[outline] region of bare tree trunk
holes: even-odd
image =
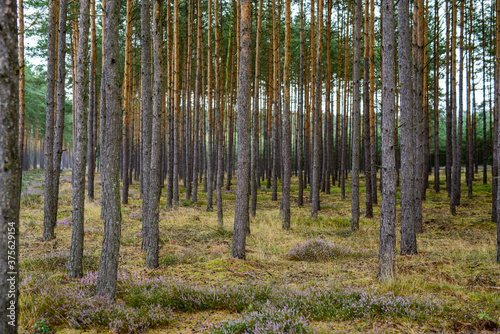
[[[106,31],[104,43],[105,52],[104,56],[105,60],[103,66],[105,70],[106,124],[104,131],[106,146],[102,149],[106,149],[106,163],[102,166],[103,182],[104,220],[104,234],[96,290],[96,295],[114,299],[116,291],[121,230],[121,208],[119,188],[119,160],[122,129],[122,115],[120,103],[119,70],[119,42],[120,0],[107,0],[105,10],[105,27]]]
[[[151,16],[150,12],[151,4],[150,0],[145,0],[141,2],[141,39],[142,43],[141,52],[141,77],[142,117],[142,170],[141,175],[143,194],[142,212],[143,216],[142,225],[142,250],[147,250],[148,235],[150,224],[148,213],[150,212],[149,207],[149,196],[147,195],[150,191],[150,187],[152,132],[152,91],[151,78],[152,72],[151,65],[152,61],[151,56]]]
[[[382,20],[383,18],[382,31],[383,40],[382,49],[382,71],[383,75],[382,80],[383,103],[382,112],[383,117],[382,126],[382,160],[383,180],[381,217],[379,262],[378,279],[381,281],[390,281],[395,279],[395,246],[396,242],[395,233],[396,209],[396,186],[395,153],[394,137],[395,125],[395,92],[394,35],[394,1],[390,0],[382,0]]]
[[[424,122],[423,91],[424,59],[424,20],[423,16],[424,8],[424,0],[416,0],[414,6],[414,16],[413,21],[414,25],[413,34],[413,75],[412,79],[413,85],[413,128],[415,138],[413,150],[416,150],[415,159],[415,185],[413,197],[415,202],[414,221],[416,233],[422,233],[422,195],[424,184],[423,180],[424,170],[424,135],[425,131]]]
[[[416,232],[415,181],[415,149],[413,96],[412,85],[411,52],[411,29],[409,23],[409,0],[400,0],[398,3],[398,47],[400,83],[401,109],[401,214],[401,254],[417,254]]]
[[[0,202],[0,263],[0,333],[10,334],[17,333],[18,328],[19,290],[18,258],[19,242],[19,212],[22,171],[19,156],[19,111],[19,66],[17,16],[17,6],[16,1],[7,1],[1,0],[0,5],[0,47],[0,153]]]
[[[208,0],[208,39],[207,62],[207,85],[208,95],[209,133],[208,137],[209,137],[207,169],[207,211],[211,212],[213,209],[212,199],[213,197],[213,184],[214,172],[213,167],[214,151],[213,147],[214,145],[213,140],[214,136],[213,125],[213,112],[212,108],[213,104],[212,91],[213,86],[212,79],[212,61],[213,63],[212,54],[212,0]]]
[[[321,124],[320,115],[322,111],[322,81],[321,70],[322,46],[323,16],[323,0],[318,0],[318,19],[316,45],[316,59],[311,61],[316,61],[316,68],[317,72],[315,78],[315,103],[313,106],[314,123],[313,138],[314,143],[313,148],[313,170],[311,188],[311,200],[312,204],[311,209],[311,218],[315,219],[320,209],[320,172],[321,174],[320,165],[320,148],[321,150],[320,141],[321,139],[320,134]]]
[[[282,212],[282,228],[286,230],[290,230],[290,187],[292,163],[291,140],[291,131],[290,84],[291,32],[291,0],[285,0],[285,23],[286,27],[285,34],[285,61],[283,74],[284,90],[284,105],[282,131],[282,156],[284,169],[282,183],[282,198],[281,202]]]
[[[68,265],[68,275],[74,278],[83,277],[83,248],[84,226],[85,175],[87,146],[88,140],[87,136],[88,108],[88,43],[90,19],[89,14],[89,0],[81,0],[80,11],[79,30],[77,76],[76,78],[77,88],[76,122],[75,127],[76,132],[75,136],[76,140],[73,144],[74,156],[74,165],[72,173],[73,201],[72,222],[72,234]]]
[[[96,109],[97,105],[96,100],[96,33],[95,10],[95,0],[91,0],[90,3],[91,46],[90,66],[89,77],[89,117],[88,140],[88,184],[87,195],[90,201],[94,201],[94,186],[95,164],[96,155],[95,154],[95,148],[96,136],[94,135],[97,123],[96,120]],[[61,19],[60,24],[61,26]]]
[[[236,192],[234,228],[232,247],[232,257],[241,259],[245,259],[245,247],[247,230],[249,227],[249,201],[250,169],[251,149],[250,126],[251,94],[250,95],[251,79],[251,4],[250,0],[241,0],[240,55],[240,62],[238,80],[238,113],[237,122],[238,144],[238,170]]]
[[[354,34],[353,57],[353,131],[352,136],[353,140],[352,145],[352,174],[351,197],[351,230],[355,231],[359,229],[359,178],[360,132],[360,109],[361,105],[360,84],[360,78],[361,64],[360,60],[361,56],[361,22],[362,0],[355,0],[354,15]]]
[[[127,0],[126,28],[125,57],[123,88],[123,125],[122,158],[122,204],[128,204],[129,181],[129,177],[128,173],[130,165],[129,166],[130,117],[132,106],[131,100],[132,94],[132,20],[133,4],[132,0]]]
[[[437,193],[441,192],[440,191],[440,174],[439,170],[440,166],[439,159],[440,154],[439,153],[439,79],[440,57],[440,51],[439,49],[440,39],[439,8],[439,1],[437,0],[435,2],[435,15],[434,40],[434,188]]]
[[[446,71],[446,171],[446,186],[448,195],[451,199],[452,179],[453,151],[453,137],[452,133],[453,127],[453,115],[451,91],[451,77],[450,73],[451,71],[450,48],[450,27],[449,0],[445,0],[446,4],[446,52],[445,50],[446,56],[445,63]]]
[[[219,0],[215,0],[215,18],[216,40],[215,47],[216,51],[215,58],[215,85],[216,89],[215,104],[215,111],[217,127],[217,162],[216,197],[218,217],[218,227],[223,229],[223,207],[222,198],[223,176],[224,172],[223,167],[223,158],[224,150],[223,143],[224,139],[223,132],[223,108],[221,108],[221,98],[220,94],[222,87],[221,78],[222,74],[221,63],[222,48],[221,41],[222,38],[221,33],[221,28],[219,18]]]
[[[497,70],[495,80],[496,83],[495,88],[495,112],[498,116],[500,105],[500,59],[500,6],[497,1],[496,12],[496,49],[495,66]],[[500,263],[500,215],[496,215],[497,227],[497,263]],[[496,131],[497,141],[497,147],[495,148],[497,152],[496,159],[497,157],[497,166],[500,166],[500,156],[498,153],[499,148],[498,143],[500,143],[500,133],[497,127]],[[497,204],[497,210],[500,206],[500,188],[497,183],[497,198],[496,196]]]
[[[153,7],[154,22],[153,23],[153,35],[154,45],[153,64],[155,69],[154,73],[153,90],[153,108],[152,131],[151,163],[150,174],[150,189],[145,196],[149,196],[148,231],[146,266],[148,268],[158,268],[159,240],[159,205],[161,193],[160,178],[161,171],[160,170],[162,145],[161,126],[162,121],[163,87],[163,73],[162,69],[163,39],[163,33],[161,25],[162,3],[160,0],[155,0]]]
[[[280,45],[279,44],[278,24],[276,16],[276,1],[272,1],[272,11],[273,33],[273,78],[272,82],[273,98],[273,117],[272,140],[273,143],[272,148],[272,201],[277,201],[278,173],[278,169],[280,168],[278,160],[279,140],[279,111],[278,78],[278,58],[282,52],[279,52]]]
[[[452,120],[453,157],[452,183],[451,190],[450,210],[452,215],[456,215],[456,207],[459,203],[460,197],[460,191],[461,161],[458,152],[459,147],[458,142],[462,140],[457,134],[457,122],[456,117],[457,113],[456,108],[456,52],[453,51],[456,50],[457,27],[457,7],[456,0],[452,0],[452,37],[451,35],[452,42],[451,51],[451,98]]]
[[[179,203],[179,170],[180,140],[180,132],[179,134],[180,126],[180,75],[180,44],[179,37],[180,39],[179,24],[179,0],[174,0],[174,36],[175,64],[173,73],[174,79],[174,131],[174,147],[173,152],[174,156],[173,171],[173,209],[177,210]]]
[[[304,105],[304,64],[305,60],[304,49],[304,19],[303,0],[300,0],[300,50],[299,73],[299,100],[298,111],[299,133],[299,142],[297,147],[299,180],[298,199],[298,206],[301,207],[303,206],[303,202],[304,180],[305,176],[304,171],[304,155],[303,151],[304,139],[304,117],[303,113]]]
[[[47,38],[47,78],[46,101],[46,116],[45,139],[45,176],[44,199],[44,227],[43,240],[50,240],[55,238],[54,230],[56,225],[57,217],[57,207],[55,201],[54,177],[53,172],[53,158],[54,154],[53,150],[54,144],[54,112],[55,104],[54,97],[56,78],[56,37],[56,0],[49,1],[49,12]]]
[[[373,205],[371,184],[371,151],[370,128],[370,78],[369,80],[370,70],[369,54],[370,46],[369,47],[370,39],[370,21],[369,0],[365,0],[364,36],[364,68],[363,91],[363,130],[364,152],[364,168],[366,192],[366,218],[373,218]]]
[[[199,130],[200,98],[202,63],[201,64],[202,42],[202,13],[201,0],[198,0],[197,5],[197,48],[196,55],[197,59],[196,70],[195,95],[195,107],[194,130],[194,138],[193,142],[194,146],[193,153],[193,177],[192,175],[193,182],[192,197],[192,201],[196,203],[198,199],[198,190],[199,156],[199,151],[200,147],[199,138]]]
[[[252,120],[252,137],[251,170],[251,207],[250,211],[252,217],[255,217],[257,204],[258,174],[259,146],[259,133],[258,129],[259,119],[259,105],[260,101],[259,94],[260,64],[261,33],[263,4],[263,0],[259,0],[259,10],[257,20],[256,45],[254,90],[254,100]]]

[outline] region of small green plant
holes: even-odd
[[[492,317],[485,312],[478,314],[478,318],[481,320],[487,320],[491,321],[492,319]]]
[[[37,333],[50,333],[50,328],[46,323],[46,321],[43,317],[42,319],[36,322],[33,326],[33,330]]]

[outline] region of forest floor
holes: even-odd
[[[298,179],[293,177],[291,231],[282,231],[279,211],[280,203],[271,201],[272,191],[263,182],[258,193],[257,215],[251,222],[251,233],[247,238],[247,260],[231,259],[232,228],[234,218],[235,178],[231,190],[223,192],[224,230],[217,229],[217,208],[214,200],[214,212],[206,212],[206,194],[200,191],[198,204],[185,199],[185,188],[181,189],[179,210],[166,212],[166,197],[162,195],[160,207],[160,267],[155,270],[145,269],[145,253],[141,251],[141,198],[137,180],[130,188],[129,204],[122,206],[122,218],[119,280],[116,305],[91,299],[102,245],[103,225],[100,216],[100,177],[96,177],[96,201],[85,201],[84,278],[80,280],[69,279],[65,269],[71,238],[71,170],[61,175],[58,221],[55,241],[43,242],[43,171],[24,172],[21,205],[20,256],[21,277],[20,322],[25,333],[105,333],[144,331],[151,333],[226,333],[250,331],[265,333],[281,332],[358,333],[402,332],[407,333],[434,332],[477,332],[494,328],[500,321],[500,268],[496,261],[496,224],[491,221],[491,185],[482,185],[481,173],[477,174],[472,199],[468,199],[464,181],[461,202],[456,216],[450,216],[443,172],[440,193],[434,192],[432,177],[423,206],[423,233],[418,235],[418,256],[396,256],[397,281],[383,284],[377,281],[380,210],[381,194],[372,219],[364,219],[365,177],[361,175],[361,219],[359,232],[350,231],[350,179],[346,183],[346,199],[342,201],[339,187],[333,187],[331,195],[321,193],[321,210],[316,220],[310,220],[309,191],[305,192],[305,206],[297,208]],[[323,261],[293,261],[289,252],[299,245],[309,242],[310,252],[321,252],[311,239],[320,239],[330,242],[322,248],[334,247],[335,256]],[[397,240],[396,253],[400,251],[400,207],[398,202]]]

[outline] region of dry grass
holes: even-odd
[[[434,193],[432,178],[423,207],[424,232],[418,236],[418,256],[397,256],[397,281],[381,285],[376,279],[379,235],[380,195],[372,219],[361,219],[359,232],[350,232],[350,188],[346,189],[347,198],[342,202],[338,187],[333,187],[331,195],[321,194],[321,211],[318,219],[310,221],[309,191],[304,192],[306,206],[297,208],[297,178],[292,186],[292,231],[282,231],[278,203],[270,200],[270,192],[263,183],[260,188],[257,216],[251,220],[251,234],[247,239],[247,262],[231,259],[231,233],[234,216],[234,193],[224,193],[224,231],[217,230],[217,212],[206,212],[206,194],[200,192],[197,205],[185,200],[185,192],[180,193],[181,205],[178,211],[167,213],[165,199],[161,199],[160,222],[160,268],[152,271],[145,269],[145,255],[141,250],[141,200],[137,181],[130,187],[131,193],[128,205],[122,206],[123,215],[120,260],[120,269],[141,276],[164,276],[198,285],[230,285],[262,283],[302,288],[318,283],[332,283],[360,287],[376,286],[383,291],[391,291],[398,295],[418,295],[450,301],[458,307],[477,307],[494,320],[500,323],[500,267],[495,261],[496,227],[491,221],[491,187],[475,181],[473,199],[467,199],[466,187],[462,187],[462,202],[455,217],[449,216],[449,202],[442,182],[442,193]],[[69,250],[72,226],[57,225],[57,242],[42,242],[41,237],[43,230],[43,197],[38,203],[27,203],[21,208],[20,259],[24,261],[56,250]],[[382,322],[378,320],[360,319],[349,323],[335,322],[318,322],[311,325],[320,332],[396,332],[415,333],[425,331],[452,331],[450,320],[432,323]],[[286,255],[294,246],[312,238],[320,238],[350,247],[368,249],[369,256],[322,263],[296,262],[287,260]],[[93,202],[85,201],[85,249],[91,254],[100,255],[103,229],[100,217],[100,181],[97,175],[96,189],[97,199]],[[235,316],[219,311],[177,315],[174,323],[165,329],[154,329],[151,333],[186,333],[200,331],[207,321],[215,322]],[[71,218],[71,182],[61,182],[58,219]],[[24,182],[42,191],[43,172],[28,172]],[[36,320],[24,317],[21,321],[25,329],[29,330]],[[71,172],[65,171],[60,179],[71,179]],[[364,188],[361,189],[362,212],[364,207]],[[397,233],[399,239],[400,228],[398,212]],[[181,257],[185,260],[176,262],[171,259]],[[73,333],[68,329],[60,333]]]

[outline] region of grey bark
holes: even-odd
[[[146,192],[144,197],[149,196],[148,211],[148,226],[146,267],[150,268],[154,268],[158,267],[159,242],[159,205],[161,193],[160,178],[160,173],[162,144],[161,127],[162,122],[163,82],[162,60],[162,45],[163,39],[161,25],[162,2],[159,0],[155,0],[153,8],[154,21],[153,28],[154,52],[153,56],[155,72],[154,70],[153,93],[152,145],[151,148],[151,159],[149,188]]]
[[[106,127],[103,132],[106,137],[105,146],[106,163],[102,166],[103,180],[104,221],[104,229],[102,249],[96,289],[96,295],[114,299],[116,292],[116,287],[119,257],[121,226],[121,208],[119,187],[120,183],[119,170],[119,160],[122,129],[122,116],[120,99],[119,52],[120,0],[107,0],[105,8],[105,32],[104,47],[106,51],[104,55],[105,80],[106,116]]]
[[[360,108],[361,104],[360,83],[361,61],[360,63],[361,53],[361,22],[362,0],[355,0],[354,17],[354,34],[353,57],[353,115],[352,136],[353,140],[352,145],[352,175],[351,198],[351,230],[355,231],[359,229],[359,217],[360,213],[359,206],[359,172],[360,138]]]
[[[317,73],[316,72],[315,92],[315,105],[313,110],[314,124],[314,128],[313,139],[314,143],[313,148],[313,165],[311,189],[312,196],[311,201],[311,218],[316,219],[320,206],[320,175],[321,171],[320,169],[321,139],[320,135],[321,123],[320,113],[322,112],[322,80],[321,69],[322,47],[323,15],[322,16],[323,8],[323,0],[318,0],[318,21],[317,28],[316,51],[316,60],[315,58]]]
[[[236,189],[235,212],[234,226],[232,248],[232,255],[234,258],[245,259],[245,248],[247,229],[249,226],[249,200],[251,145],[250,130],[250,122],[251,96],[250,92],[251,80],[251,21],[250,17],[251,5],[250,0],[241,0],[240,39],[240,62],[238,80],[238,112],[237,123],[238,145],[238,169]]]
[[[55,238],[54,230],[57,222],[57,211],[53,170],[53,159],[54,153],[53,149],[54,143],[54,111],[55,105],[54,96],[55,89],[56,53],[57,51],[55,47],[56,39],[56,0],[49,1],[49,11],[47,37],[47,78],[46,101],[46,115],[45,138],[45,173],[44,202],[44,225],[43,240],[50,240]]]
[[[409,0],[400,0],[398,3],[398,43],[400,98],[401,118],[401,254],[417,254],[415,199],[416,192],[415,185],[415,154],[414,117],[412,89],[411,50],[411,29],[409,23]]]
[[[0,65],[0,213],[0,333],[10,334],[17,333],[19,305],[18,301],[19,293],[18,257],[19,237],[19,206],[22,172],[20,163],[18,142],[19,122],[19,72],[18,49],[17,8],[16,1],[0,0]],[[11,310],[12,304],[15,310]]]
[[[141,3],[141,46],[141,77],[142,117],[142,170],[141,175],[142,181],[143,197],[142,210],[143,215],[142,226],[142,249],[146,251],[147,247],[149,226],[150,222],[148,218],[149,208],[149,196],[147,195],[150,190],[151,157],[152,135],[152,87],[151,82],[152,78],[151,59],[151,4],[150,0],[143,0]]]
[[[382,117],[382,161],[383,179],[381,219],[379,262],[378,279],[381,281],[389,281],[395,279],[395,248],[396,194],[395,145],[394,141],[395,121],[395,78],[394,49],[394,0],[382,0],[382,36],[383,40],[382,47],[382,92],[383,96]]]
[[[76,141],[73,143],[74,161],[72,179],[73,195],[72,206],[73,204],[72,219],[72,234],[68,265],[68,276],[76,278],[83,276],[83,248],[84,226],[85,179],[86,160],[88,137],[87,139],[88,105],[88,43],[90,19],[89,12],[89,0],[81,0],[80,5],[79,34],[77,64],[77,76],[75,84],[77,85],[77,104],[75,114],[75,137]]]

